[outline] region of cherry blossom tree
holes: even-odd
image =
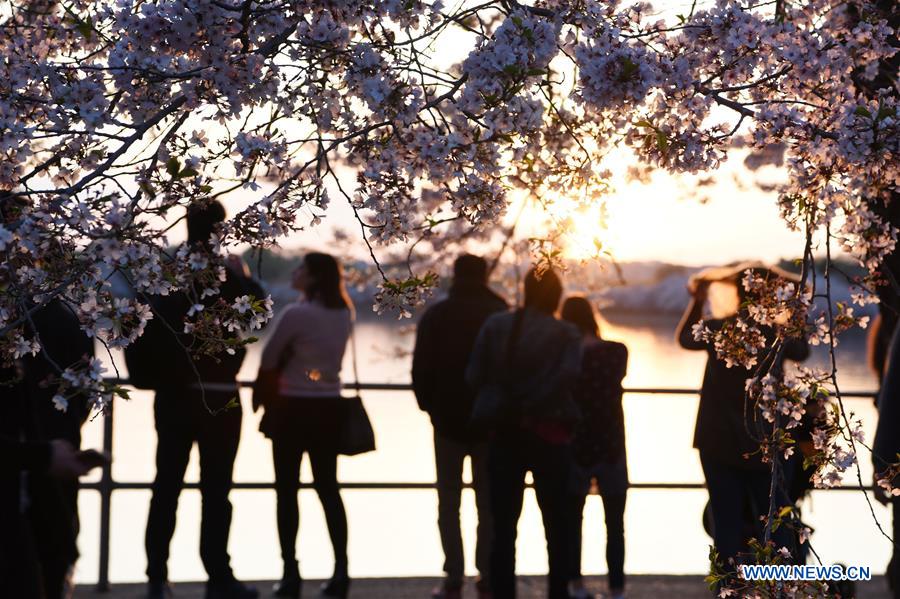
[[[661,19],[647,3],[487,0],[448,5],[417,0],[334,1],[263,0],[11,0],[0,5],[0,204],[3,220],[0,226],[0,354],[7,363],[39,350],[39,340],[27,335],[30,314],[55,297],[74,305],[85,331],[112,347],[123,347],[139,336],[152,313],[142,300],[113,297],[110,275],[124,276],[139,294],[189,293],[198,298],[216,295],[228,247],[270,247],[292,233],[318,223],[334,201],[349,205],[381,277],[375,308],[409,314],[438,280],[427,267],[396,279],[381,269],[374,250],[407,244],[432,257],[461,240],[504,237],[504,218],[514,198],[528,195],[552,213],[559,197],[574,205],[597,203],[609,191],[610,157],[626,147],[643,166],[679,174],[714,170],[738,144],[760,152],[783,147],[788,178],[777,199],[787,225],[806,232],[800,287],[746,277],[754,308],[736,331],[715,334],[721,353],[750,366],[766,342],[758,327],[774,329],[775,351],[792,335],[833,346],[838,332],[861,322],[851,306],[832,304],[829,289],[814,289],[814,250],[842,247],[871,273],[858,283],[857,304],[871,302],[886,273],[880,266],[895,247],[897,223],[885,217],[899,182],[895,12],[891,2],[869,0],[735,1],[696,2],[682,13]],[[836,372],[803,372],[791,381],[775,379],[761,363],[748,393],[774,426],[761,448],[774,465],[792,449],[790,424],[814,407],[820,416],[815,438],[816,484],[830,487],[856,464],[862,433],[840,403]],[[185,207],[236,194],[251,201],[215,235],[212,254],[199,254],[185,244],[170,253],[167,234],[183,217]],[[246,333],[264,324],[271,307],[262,298],[241,298],[237,303],[191,314],[183,327]],[[100,408],[113,392],[95,364],[66,374],[69,386],[90,387]],[[532,243],[536,256],[552,266],[572,220],[560,217],[554,229]],[[204,352],[224,349],[208,340]]]

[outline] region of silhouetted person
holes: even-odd
[[[573,445],[576,485],[569,514],[571,519],[570,560],[571,599],[585,599],[593,597],[583,586],[581,570],[583,510],[592,479],[596,480],[602,500],[607,531],[606,556],[611,599],[622,599],[625,586],[624,563],[625,552],[624,519],[628,481],[622,399],[623,394],[622,381],[626,373],[628,354],[625,344],[603,340],[590,302],[582,296],[566,298],[561,311],[562,319],[575,325],[582,334],[582,368],[573,394],[582,416],[576,430]]]
[[[893,536],[895,540],[891,557],[886,570],[886,582],[895,599],[900,598],[900,549],[897,533],[900,529],[900,500],[896,497],[888,497],[877,488],[877,480],[885,467],[896,460],[894,449],[900,436],[900,411],[896,405],[898,388],[897,381],[900,371],[893,365],[900,356],[891,353],[900,316],[900,296],[898,292],[897,281],[900,274],[900,251],[896,250],[887,255],[876,274],[886,282],[876,287],[878,313],[869,326],[867,336],[867,356],[869,365],[878,380],[878,392],[876,402],[879,412],[878,426],[876,434],[876,446],[873,450],[875,498],[884,505],[892,504]],[[877,213],[885,212],[886,222],[897,223],[900,219],[900,202],[892,201],[877,205]],[[890,377],[890,390],[884,389]],[[900,58],[899,52],[894,59],[895,65]],[[900,13],[893,11],[895,22]],[[882,407],[887,411],[883,414]],[[897,486],[900,482],[895,480]]]
[[[465,372],[476,338],[483,323],[492,314],[506,310],[506,302],[487,286],[488,270],[486,260],[469,254],[458,257],[454,265],[454,279],[447,298],[431,306],[423,315],[418,325],[412,370],[412,383],[419,407],[428,413],[434,426],[434,443],[438,505],[438,525],[445,557],[444,568],[446,577],[441,586],[432,595],[434,599],[455,599],[460,597],[464,579],[464,558],[460,525],[460,510],[463,464],[468,455],[471,461],[472,483],[475,491],[478,520],[475,564],[479,572],[479,596],[485,596],[490,588],[490,559],[492,528],[487,461],[487,439],[485,433],[473,431],[469,424],[475,394],[465,380]]]
[[[65,572],[55,570],[55,563],[69,564],[60,558],[76,557],[75,539],[70,526],[66,526],[65,512],[59,502],[45,496],[36,496],[29,488],[29,482],[34,478],[47,478],[60,482],[73,482],[99,464],[87,459],[68,442],[60,439],[49,441],[30,441],[7,435],[12,417],[10,404],[4,401],[5,408],[3,432],[0,436],[0,543],[0,579],[4,596],[33,599],[53,599],[70,596],[69,589],[63,584]],[[2,400],[12,400],[14,393],[6,387]],[[51,526],[60,526],[60,530],[52,530]],[[48,537],[47,532],[56,534]]]
[[[299,522],[297,493],[301,463],[304,452],[309,455],[315,489],[322,504],[335,555],[334,575],[322,588],[322,595],[329,597],[346,597],[350,583],[347,554],[347,519],[337,480],[338,441],[343,421],[340,374],[345,348],[352,328],[353,308],[345,290],[340,265],[331,255],[310,252],[293,272],[292,286],[304,296],[286,308],[274,326],[262,355],[258,380],[275,379],[274,393],[254,392],[254,405],[265,407],[260,429],[272,442],[277,500],[277,524],[284,568],[282,580],[275,586],[275,595],[281,597],[300,597],[301,579],[295,551]]]
[[[892,506],[892,537],[894,541],[892,555],[887,572],[888,581],[894,598],[900,599],[900,557],[898,557],[900,541],[900,496],[887,496],[877,485],[877,481],[882,477],[886,468],[897,461],[897,455],[900,451],[900,337],[899,328],[895,330],[885,364],[885,373],[878,399],[878,408],[879,416],[872,450],[874,469],[875,496],[883,504]],[[900,479],[893,477],[889,480],[893,486],[900,486]]]
[[[42,348],[38,354],[25,356],[22,360],[24,390],[31,415],[34,438],[43,441],[63,440],[76,451],[81,447],[81,428],[89,413],[89,407],[83,394],[70,395],[65,406],[57,406],[54,400],[62,372],[66,368],[87,368],[89,359],[94,355],[92,340],[81,330],[80,323],[72,308],[56,298],[33,313],[28,328],[39,337]],[[78,508],[78,478],[60,478],[47,475],[33,474],[28,479],[33,524],[46,595],[50,597],[68,596],[73,586],[71,576],[78,554],[75,545],[79,529]]]
[[[86,367],[88,358],[93,356],[93,343],[82,330],[75,314],[62,300],[54,298],[39,308],[26,299],[22,308],[29,311],[24,328],[25,337],[38,339],[42,349],[35,355],[27,354],[6,367],[0,367],[0,434],[7,438],[0,456],[0,568],[0,587],[12,596],[54,599],[70,595],[72,589],[70,573],[77,557],[77,475],[55,466],[67,463],[71,466],[86,455],[77,451],[81,440],[80,428],[89,410],[84,395],[68,393],[68,408],[61,412],[52,399],[59,388],[60,378],[66,368]],[[0,222],[11,228],[32,208],[28,199],[0,194]],[[13,278],[14,261],[3,261],[1,279]],[[17,582],[31,581],[34,585],[24,584],[22,592],[15,593]],[[24,314],[13,314],[11,321]]]
[[[884,316],[890,312],[885,311],[876,315],[869,327],[867,333],[867,361],[880,386],[884,376],[887,364],[888,352],[896,325],[896,316]]]
[[[85,452],[79,452],[80,428],[88,413],[88,407],[83,394],[67,394],[68,406],[54,403],[63,369],[87,368],[87,359],[93,355],[93,344],[82,330],[74,313],[61,300],[54,300],[32,313],[25,336],[37,336],[42,351],[16,361],[13,368],[4,368],[0,374],[3,415],[0,419],[0,547],[0,585],[10,596],[55,599],[72,596],[71,572],[78,555],[76,541],[78,530],[77,503],[78,477],[101,463]]]
[[[734,572],[740,553],[748,551],[745,514],[749,511],[756,526],[756,537],[762,538],[760,517],[768,515],[771,480],[771,465],[761,462],[759,450],[760,440],[772,431],[772,424],[765,421],[759,410],[751,404],[745,405],[746,382],[754,372],[739,365],[728,367],[725,361],[718,358],[713,343],[695,339],[691,328],[701,320],[711,279],[693,278],[688,286],[692,299],[678,328],[677,339],[684,349],[707,351],[708,355],[702,386],[693,446],[698,449],[710,499],[715,547],[726,570]],[[745,268],[735,267],[726,282],[736,287],[736,305],[731,316],[702,320],[708,329],[715,332],[739,316],[748,317],[743,308],[747,301],[741,282]],[[803,361],[810,353],[804,339],[787,339],[780,361],[774,363],[770,371],[776,377],[783,376],[783,359]],[[790,480],[795,461],[782,462],[783,482],[776,487],[776,504],[778,508],[792,504],[783,480]],[[786,546],[795,557],[799,552],[792,539],[789,527],[785,525],[773,532],[772,538],[778,548]],[[768,341],[766,349],[759,352],[758,363],[765,363],[771,350],[772,331],[763,329]],[[757,273],[768,278],[780,276],[774,269],[754,268]]]
[[[501,411],[497,416],[489,451],[489,468],[494,535],[491,564],[492,591],[496,599],[512,599],[516,596],[515,549],[518,522],[522,507],[526,473],[531,470],[537,500],[542,514],[547,542],[549,569],[548,592],[550,599],[568,599],[568,564],[567,501],[571,462],[570,444],[579,413],[570,393],[581,368],[581,335],[574,325],[554,318],[562,293],[562,283],[554,271],[548,270],[540,277],[532,269],[524,279],[524,308],[489,317],[480,331],[466,373],[467,380],[483,399],[485,390],[495,386],[502,390]]]
[[[163,598],[167,593],[169,547],[176,523],[177,506],[192,446],[197,442],[200,458],[200,489],[202,500],[200,543],[200,555],[209,578],[206,588],[206,599],[240,599],[258,597],[258,592],[234,579],[227,548],[232,512],[229,495],[232,484],[233,467],[239,443],[242,413],[235,379],[246,351],[239,347],[228,353],[190,357],[188,350],[200,342],[184,330],[184,318],[195,302],[210,306],[221,300],[231,303],[237,298],[246,295],[262,298],[264,293],[259,284],[235,268],[230,260],[218,295],[200,299],[201,289],[150,299],[155,315],[132,349],[132,356],[149,356],[137,362],[141,378],[147,378],[146,368],[156,380],[154,410],[157,435],[156,472],[148,516],[145,544],[147,555],[148,596],[152,599]],[[194,252],[211,254],[210,237],[225,218],[224,206],[215,202],[206,206],[192,206],[187,213],[188,242]]]
[[[48,470],[51,458],[51,443],[34,439],[33,431],[27,426],[32,420],[22,382],[21,362],[17,362],[11,367],[0,367],[0,400],[3,406],[3,415],[0,419],[0,579],[6,592],[13,596],[44,598],[43,582],[30,519],[28,515],[27,482],[30,476],[43,474]],[[70,545],[67,550],[75,550]]]

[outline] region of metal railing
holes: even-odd
[[[119,482],[112,478],[112,459],[102,467],[100,481],[82,483],[79,488],[100,493],[100,521],[99,560],[97,590],[102,592],[109,591],[109,573],[111,502],[113,492],[119,490],[150,490],[153,482]],[[436,489],[436,483],[410,482],[374,482],[340,482],[341,489],[386,490],[423,490]],[[674,483],[659,482],[629,483],[629,488],[657,490],[694,490],[706,488],[703,483],[678,482]],[[636,388],[624,388],[624,395],[650,394],[655,395],[698,395],[700,390],[683,388]],[[103,418],[102,448],[108,455],[113,456],[113,436],[114,402],[110,402]],[[344,388],[362,391],[412,391],[412,385],[405,383],[360,383],[356,384],[345,384]],[[274,490],[274,482],[234,482],[231,489],[244,490]],[[866,391],[841,392],[844,399],[873,399],[877,393]],[[863,489],[858,485],[843,485],[823,490],[856,491]],[[199,483],[184,483],[184,489],[199,489]],[[298,489],[313,488],[311,483],[298,483]],[[239,381],[239,387],[251,387],[253,383],[249,381]],[[128,380],[118,380],[119,384],[127,384]],[[463,488],[470,488],[472,484],[466,483]]]

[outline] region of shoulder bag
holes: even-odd
[[[351,321],[350,338],[354,381],[353,388],[355,392],[354,396],[342,399],[343,413],[343,422],[338,441],[338,454],[352,456],[376,450],[375,436],[373,428],[359,393],[360,388],[357,365],[357,353],[355,339],[354,325]]]

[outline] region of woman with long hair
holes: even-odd
[[[573,391],[573,396],[583,416],[576,428],[572,446],[575,463],[574,485],[570,512],[570,549],[569,553],[570,598],[575,599],[586,599],[593,596],[585,590],[581,570],[583,511],[592,480],[596,480],[603,505],[607,533],[606,556],[608,571],[609,596],[613,599],[622,599],[625,586],[624,563],[625,552],[624,519],[628,481],[626,458],[624,418],[622,406],[622,381],[626,373],[628,354],[626,345],[602,339],[591,303],[581,295],[566,298],[561,311],[562,319],[575,325],[582,334],[582,369]]]
[[[262,405],[265,411],[259,428],[272,442],[277,504],[277,522],[284,569],[282,580],[274,586],[277,597],[299,597],[302,583],[296,556],[296,541],[299,525],[298,490],[299,474],[303,454],[308,453],[314,481],[313,485],[322,504],[335,556],[334,576],[322,586],[322,595],[329,597],[346,597],[350,583],[347,556],[347,519],[337,480],[338,439],[342,424],[342,415],[340,370],[353,319],[353,308],[345,289],[340,265],[331,255],[309,252],[293,273],[292,285],[302,296],[282,313],[263,351],[258,381],[272,381],[272,393],[254,393],[255,405]]]

